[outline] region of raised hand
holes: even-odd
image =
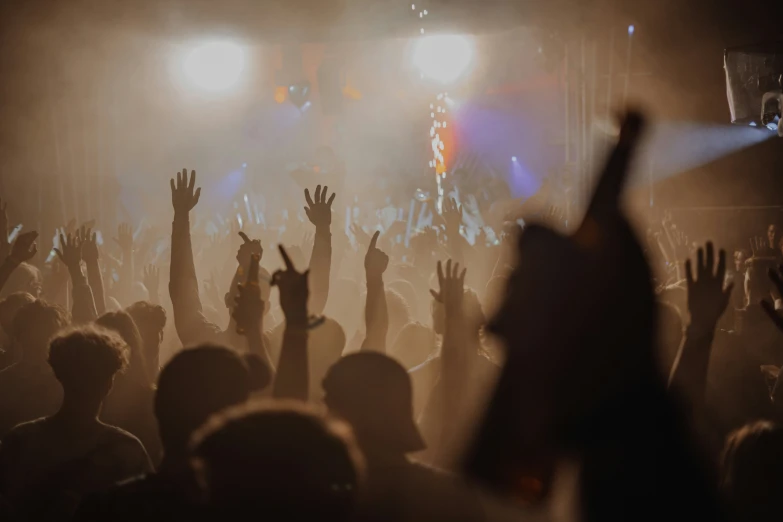
[[[780,331],[783,332],[783,317],[776,311],[773,303],[766,299],[765,299],[760,302],[762,307],[773,322]],[[783,296],[783,265],[780,265],[777,269],[769,268],[769,277],[777,291],[777,295]]]
[[[430,293],[436,301],[444,305],[447,315],[454,314],[461,314],[464,291],[464,283],[466,272],[466,268],[459,272],[459,262],[452,265],[452,261],[450,258],[446,263],[446,269],[444,274],[442,263],[438,261],[437,266],[437,270],[440,292],[431,289]]]
[[[257,254],[261,258],[263,254],[263,248],[259,239],[251,240],[243,231],[238,231],[238,235],[243,241],[238,250],[236,258],[239,264],[243,269],[247,269],[250,265],[252,256]]]
[[[380,231],[376,231],[371,240],[364,261],[366,276],[368,280],[380,279],[388,266],[389,258],[387,254],[377,248],[376,244],[380,234]]]
[[[691,318],[691,324],[701,328],[713,329],[728,305],[733,285],[724,286],[726,267],[725,251],[720,249],[717,267],[715,265],[713,246],[711,242],[706,243],[706,259],[704,249],[699,248],[697,254],[697,264],[695,276],[689,258],[685,264],[688,298],[688,307]]]
[[[81,270],[80,265],[82,258],[82,244],[78,235],[70,234],[66,236],[60,234],[59,239],[60,247],[59,249],[55,248],[54,250],[61,261],[70,270]]]
[[[237,333],[244,335],[252,332],[256,334],[260,333],[260,327],[265,307],[265,305],[262,299],[258,280],[260,256],[259,254],[252,254],[250,258],[248,272],[246,282],[238,284],[238,293],[235,300],[236,305],[232,313],[232,317],[236,323]]]
[[[147,289],[150,296],[157,296],[159,291],[160,278],[159,273],[159,269],[155,265],[151,264],[144,267],[142,277],[142,282]]]
[[[177,172],[176,183],[174,179],[170,179],[170,183],[172,194],[172,204],[176,213],[187,214],[195,207],[200,197],[201,188],[195,189],[196,177],[195,169],[191,171],[190,181],[188,181],[187,169],[183,169],[181,173]]]
[[[78,234],[82,247],[82,259],[87,263],[97,263],[99,258],[99,252],[97,244],[97,234],[85,226],[82,226]]]
[[[36,255],[37,251],[37,246],[35,242],[38,236],[38,232],[32,231],[19,235],[13,245],[9,254],[9,258],[17,264],[28,261]]]
[[[124,253],[127,252],[131,252],[133,249],[133,243],[134,241],[132,228],[128,223],[123,223],[118,226],[118,236],[113,239],[118,245]]]
[[[324,186],[322,191],[320,184],[315,189],[314,200],[310,197],[309,189],[305,189],[304,193],[307,204],[304,208],[306,214],[311,223],[317,227],[327,227],[331,225],[331,218],[332,204],[335,198],[336,194],[332,193],[328,200],[326,199],[328,187]]]
[[[11,249],[8,240],[9,235],[7,209],[7,203],[0,198],[0,260],[6,259]]]
[[[280,304],[288,325],[306,328],[308,323],[307,316],[307,303],[309,296],[308,276],[309,269],[302,273],[296,271],[284,247],[280,245],[279,250],[285,265],[285,270],[277,270],[272,277],[272,285],[278,287],[280,292]]]
[[[442,216],[447,231],[458,232],[463,219],[463,206],[459,205],[458,204],[455,199],[452,198],[444,202]]]

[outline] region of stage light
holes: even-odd
[[[628,28],[628,33],[629,35],[633,35],[635,31],[635,29],[634,25],[629,25]]]
[[[309,98],[311,89],[310,82],[305,80],[292,84],[288,88],[288,98],[297,108],[302,109],[309,105]]]
[[[245,67],[245,59],[243,47],[228,41],[209,41],[201,44],[191,50],[184,60],[183,71],[194,86],[203,90],[213,92],[227,90],[237,84]]]
[[[453,83],[461,76],[466,73],[473,60],[474,50],[473,42],[467,37],[456,35],[435,35],[419,39],[416,44],[413,57],[414,65],[419,69],[421,73],[443,84]]]
[[[512,157],[512,162],[516,162],[515,163],[517,162],[517,157],[515,156]]]

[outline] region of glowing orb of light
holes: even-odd
[[[418,39],[413,52],[413,62],[422,74],[442,84],[449,84],[454,82],[467,72],[474,58],[474,45],[470,38],[458,35],[433,35]]]
[[[228,41],[210,41],[201,44],[191,50],[185,58],[183,65],[183,71],[193,85],[202,90],[213,92],[227,90],[237,84],[245,67],[245,55],[243,47]]]

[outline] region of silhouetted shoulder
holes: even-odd
[[[130,471],[137,471],[132,475],[140,475],[152,471],[152,465],[149,457],[143,445],[138,438],[126,431],[114,426],[104,425],[104,430],[99,439],[98,445],[103,447],[110,448],[115,457],[119,460],[120,464],[124,466]]]

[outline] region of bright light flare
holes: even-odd
[[[434,35],[420,38],[416,43],[413,54],[413,62],[422,74],[442,84],[450,84],[454,82],[467,72],[473,60],[475,52],[473,42],[470,38],[458,35]]]
[[[211,92],[215,92],[227,90],[233,87],[238,83],[245,68],[245,53],[243,48],[235,43],[228,41],[210,41],[201,44],[191,50],[185,58],[183,65],[183,71],[191,83],[199,89]]]

